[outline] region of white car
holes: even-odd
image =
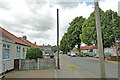
[[[76,57],[76,55],[73,51],[71,54],[71,57]]]
[[[45,54],[44,57],[44,58],[48,58],[50,55],[49,54]]]

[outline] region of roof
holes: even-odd
[[[75,46],[75,48],[72,48],[74,49],[70,51],[78,51],[78,50]]]
[[[38,46],[37,45],[30,42],[31,41],[25,40],[25,39],[21,37],[19,38],[15,36],[6,30],[1,27],[0,28],[0,32],[1,32],[16,42],[22,44],[33,47],[39,47],[42,51],[43,49]]]
[[[83,48],[81,49],[83,50],[89,50],[94,49],[98,49],[98,47],[94,45],[89,45],[91,46],[87,46]]]
[[[73,50],[70,51],[77,51],[79,50],[75,47],[74,46]],[[80,46],[81,49],[84,47]]]
[[[34,44],[29,41],[24,39],[25,38],[19,37],[19,39],[30,45],[32,47],[37,47],[41,49],[42,51],[43,49],[35,44]]]
[[[12,34],[6,30],[1,27],[0,26],[0,31],[7,36],[16,42],[19,43],[26,45],[28,45],[28,44],[24,42],[17,37]]]

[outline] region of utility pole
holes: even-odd
[[[60,69],[59,56],[59,9],[57,9],[57,65],[58,69]]]
[[[100,76],[101,80],[106,80],[105,69],[104,61],[103,50],[103,46],[102,39],[101,28],[100,15],[99,7],[98,0],[94,0],[95,10],[96,26],[97,32],[97,36],[98,46],[99,54],[100,68],[100,74],[101,78]]]
[[[119,61],[118,53],[117,48],[117,42],[116,33],[115,36],[115,45],[116,51],[117,61]],[[112,13],[112,19],[114,23],[114,15]]]

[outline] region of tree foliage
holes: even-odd
[[[62,53],[67,53],[68,52],[76,46],[74,45],[78,45],[80,48],[81,40],[79,36],[82,32],[81,28],[82,30],[82,26],[85,20],[86,19],[81,16],[80,17],[76,17],[69,25],[70,25],[67,31],[67,33],[65,33],[60,43],[60,49],[64,52]],[[80,49],[79,48],[79,50],[80,50]]]
[[[76,17],[70,24],[69,22],[69,26],[66,33],[65,33],[60,42],[60,50],[64,52],[62,53],[66,53],[73,49],[76,46],[74,45],[78,45],[78,47],[80,47],[80,43],[82,42],[88,45],[94,44],[97,45],[97,36],[96,25],[95,16],[95,12],[91,13],[89,18],[86,21],[82,16],[78,17]],[[117,13],[118,12],[111,11],[113,10],[108,10],[105,12],[100,9],[100,10],[101,26],[103,46],[104,48],[109,47],[111,47],[115,41],[115,36],[120,37],[120,18]],[[81,49],[79,48],[78,48],[79,50]]]
[[[119,21],[120,23],[120,18],[117,13],[111,10],[108,10],[105,12],[101,10],[100,9],[101,23],[101,29],[102,33],[103,45],[104,48],[109,47],[111,47],[115,41],[115,36],[120,36],[120,25]],[[90,16],[84,23],[82,26],[82,34],[80,36],[81,41],[89,45],[94,44],[98,45],[97,44],[97,38],[96,25],[94,11]]]
[[[55,45],[56,46],[52,46],[51,50],[52,52],[56,52],[57,50],[57,46]]]
[[[28,50],[26,54],[26,58],[28,59],[32,59],[43,58],[42,50],[40,48],[32,47],[29,49]]]

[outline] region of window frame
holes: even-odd
[[[8,60],[10,60],[10,45],[8,44],[3,44],[2,49],[2,59],[3,61]],[[8,51],[8,58],[6,58],[6,53],[5,55],[4,50],[6,52],[7,49]]]
[[[16,56],[15,55],[16,59],[20,59],[21,55],[20,56],[21,52],[21,46],[16,46]],[[19,58],[17,55],[17,54],[19,54]]]

